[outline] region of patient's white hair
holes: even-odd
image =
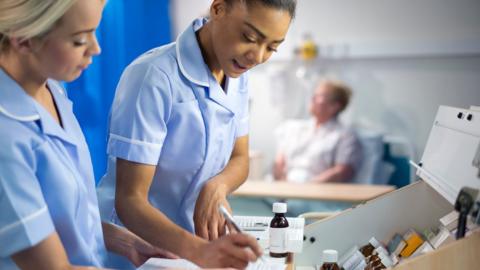
[[[338,80],[329,78],[328,79],[324,79],[320,81],[320,85],[322,83],[326,85],[330,89],[329,93],[331,100],[340,104],[340,108],[338,113],[342,112],[348,105],[352,96],[352,91],[350,87],[344,83]]]

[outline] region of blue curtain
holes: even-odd
[[[169,0],[108,0],[103,15],[102,21],[97,31],[97,35],[102,51],[101,55],[94,58],[93,64],[75,81],[66,85],[69,97],[74,102],[74,112],[79,121],[86,138],[91,154],[94,167],[95,177],[97,182],[106,171],[106,155],[107,121],[116,86],[123,70],[131,61],[144,52],[152,48],[171,42],[171,26],[169,14]]]

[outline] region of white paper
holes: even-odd
[[[145,264],[138,268],[138,270],[150,270],[166,268],[189,269],[200,269],[200,267],[193,263],[187,260],[183,259],[170,259],[150,258]],[[285,259],[279,259],[273,258],[265,257],[262,261],[260,259],[253,263],[250,263],[246,269],[249,270],[285,270],[286,268]]]

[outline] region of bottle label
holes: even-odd
[[[286,248],[287,232],[288,228],[269,228],[269,246],[270,252],[277,253],[283,253],[287,252]]]
[[[362,261],[366,259],[364,257],[363,255],[360,251],[356,251],[355,253],[344,262],[343,267],[346,269],[352,269]]]

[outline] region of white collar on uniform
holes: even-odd
[[[12,119],[23,122],[39,121],[40,127],[43,133],[48,135],[55,136],[69,143],[76,144],[75,139],[68,134],[68,131],[73,128],[71,121],[67,115],[72,108],[72,104],[68,99],[64,97],[65,94],[58,82],[51,80],[46,81],[56,103],[58,112],[62,120],[63,128],[58,125],[44,108],[23,90],[23,88],[2,69],[0,69],[0,113]]]
[[[3,69],[0,69],[0,113],[1,113],[10,118],[20,121],[26,121],[26,122],[39,120],[40,116],[36,109],[35,103],[32,97],[29,96],[18,83],[11,78]]]
[[[209,68],[205,62],[195,33],[208,22],[206,18],[203,18],[194,20],[190,27],[187,28],[178,38],[176,44],[176,51],[180,70],[186,78],[197,85],[209,88],[208,97],[216,102],[223,107],[227,109],[234,114],[235,108],[235,96],[229,92],[237,92],[239,83],[238,79],[231,78],[227,78],[227,87],[229,94],[227,95],[215,80]]]
[[[196,19],[178,38],[176,44],[176,50],[180,69],[182,73],[187,79],[196,84],[207,87],[209,86],[209,71],[208,67],[205,63],[197,40],[195,32],[203,26],[208,21],[204,18],[200,19]]]

